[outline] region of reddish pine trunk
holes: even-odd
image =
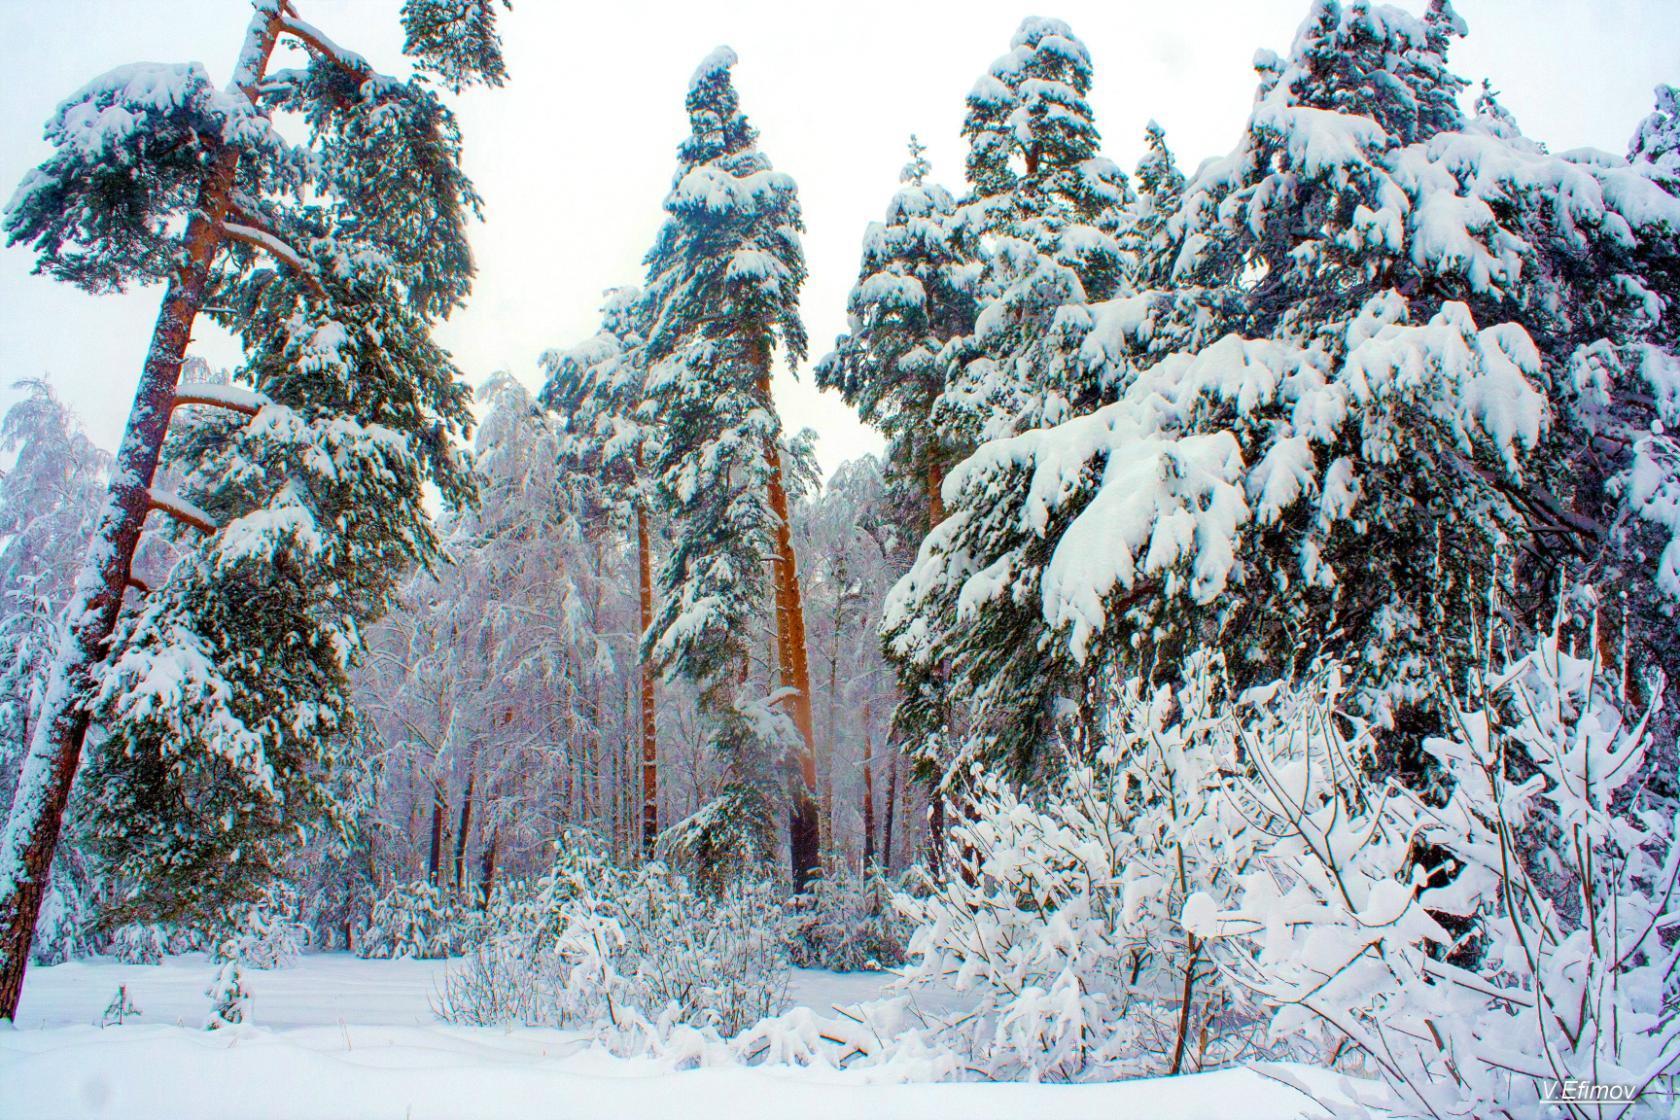
[[[791,537],[791,520],[778,447],[773,444],[766,451],[771,471],[767,497],[776,520],[773,563],[778,657],[782,685],[795,691],[789,699],[790,713],[803,742],[799,759],[801,783],[790,807],[790,859],[794,891],[801,893],[820,866],[820,855],[816,755],[813,714],[801,592]],[[771,401],[768,346],[762,349],[762,371],[757,387],[767,405]]]
[[[237,172],[239,150],[228,146],[216,152],[200,188],[196,211],[186,228],[181,266],[168,284],[116,461],[106,506],[66,613],[66,625],[50,672],[45,698],[0,848],[0,1019],[14,1019],[32,940],[89,721],[84,705],[93,690],[92,676],[116,624],[134,555],[150,505],[150,494],[194,322],[203,305],[211,266],[224,237],[221,227]],[[239,89],[253,100],[281,27],[278,9],[258,11],[250,23],[234,77]]]
[[[491,900],[496,871],[499,840],[499,824],[492,831],[487,845],[482,853],[480,887],[480,909],[487,909]]]
[[[641,754],[642,847],[644,859],[654,858],[659,828],[658,805],[658,768],[655,696],[655,666],[645,653],[640,656],[640,693],[639,698]],[[653,606],[652,571],[650,536],[646,511],[638,508],[637,523],[640,634],[645,635],[652,626]],[[640,468],[640,453],[638,449],[637,464]]]

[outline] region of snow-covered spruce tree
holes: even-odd
[[[1680,213],[1646,166],[1591,152],[1552,157],[1501,122],[1461,119],[1453,103],[1464,84],[1444,68],[1443,49],[1460,24],[1444,3],[1418,18],[1390,7],[1317,3],[1289,62],[1263,59],[1261,93],[1238,149],[1200,169],[1166,227],[1164,263],[1142,271],[1173,283],[1098,304],[1080,356],[1114,386],[1117,400],[1080,419],[985,446],[952,474],[953,511],[890,601],[887,632],[901,656],[950,665],[980,719],[970,748],[993,756],[1033,746],[1027,732],[1108,663],[1169,675],[1191,649],[1216,643],[1239,685],[1276,677],[1280,658],[1305,663],[1328,641],[1347,657],[1366,709],[1391,725],[1430,705],[1429,658],[1460,664],[1468,651],[1448,649],[1494,573],[1518,612],[1559,585],[1614,565],[1624,586],[1658,587],[1627,598],[1628,633],[1655,647],[1675,615],[1659,561],[1674,471],[1662,425],[1673,408],[1673,316],[1668,313]],[[1384,758],[1381,767],[1434,765],[1416,754]]]
[[[1433,796],[1393,780],[1375,789],[1359,766],[1305,741],[1252,736],[1224,792],[1271,839],[1235,901],[1197,895],[1184,907],[1183,923],[1211,943],[1224,971],[1274,1005],[1274,1034],[1306,1036],[1328,1052],[1351,1043],[1364,1067],[1388,1084],[1384,1113],[1409,1117],[1656,1117],[1664,1108],[1653,1095],[1637,1098],[1680,1064],[1680,1017],[1675,1014],[1680,948],[1668,930],[1680,919],[1680,826],[1651,735],[1652,715],[1664,700],[1662,674],[1649,675],[1650,704],[1632,704],[1621,682],[1630,668],[1602,663],[1590,619],[1573,652],[1559,625],[1525,652],[1502,622],[1471,635],[1484,659],[1458,680],[1441,675],[1448,730],[1423,744],[1446,776],[1447,796]],[[1571,1079],[1632,1088],[1626,1100],[1541,1106]],[[1433,846],[1455,873],[1429,872],[1416,857],[1421,844]]]
[[[801,600],[791,541],[780,425],[770,391],[773,348],[778,345],[791,363],[805,355],[806,339],[796,302],[805,274],[796,184],[761,153],[730,79],[734,52],[722,47],[701,62],[686,97],[692,132],[679,147],[679,168],[665,205],[669,216],[647,258],[647,392],[663,437],[652,467],[663,515],[671,520],[672,547],[660,570],[661,601],[643,641],[667,674],[692,680],[699,690],[712,744],[728,759],[729,781],[718,799],[675,827],[672,841],[707,864],[759,859],[775,846],[774,806],[790,805],[792,879],[797,892],[819,864],[814,732]],[[774,595],[773,647],[777,689],[765,698],[744,691],[753,641],[768,594]]]
[[[478,200],[459,168],[459,139],[452,117],[422,81],[389,79],[325,37],[279,0],[258,0],[229,87],[217,90],[199,65],[127,65],[97,79],[63,104],[46,128],[56,153],[26,177],[5,214],[9,241],[34,247],[40,270],[95,292],[164,280],[165,296],[114,471],[107,507],[83,569],[0,851],[0,1018],[14,1014],[34,923],[90,719],[97,715],[110,734],[92,785],[100,814],[124,844],[110,853],[138,887],[129,910],[218,911],[263,891],[287,839],[328,813],[322,778],[346,729],[345,672],[364,623],[380,611],[400,569],[437,552],[422,500],[429,481],[451,502],[471,493],[449,443],[468,424],[467,400],[429,327],[464,297],[472,269],[463,229]],[[141,530],[154,508],[204,537],[117,627]],[[180,386],[180,371],[196,315],[209,307],[245,344],[242,387]],[[161,495],[152,488],[173,410],[185,404],[224,408],[245,420],[193,428],[181,441],[186,496]],[[308,51],[307,69],[270,71],[270,57],[283,38]],[[292,145],[273,127],[276,114],[299,117],[303,142]]]
[[[653,498],[647,463],[657,457],[658,426],[646,415],[645,370],[642,330],[645,311],[638,288],[619,288],[606,292],[601,329],[592,339],[572,349],[548,351],[541,360],[548,377],[540,397],[543,406],[560,414],[566,427],[561,450],[580,479],[590,482],[591,496],[613,529],[634,528],[636,548],[639,635],[647,633],[653,622],[653,546],[648,513]],[[643,855],[652,859],[659,834],[659,795],[655,665],[645,652],[640,657],[638,688]]]

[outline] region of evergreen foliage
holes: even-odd
[[[1441,648],[1495,579],[1523,610],[1597,570],[1662,585],[1670,454],[1663,431],[1673,348],[1663,307],[1675,250],[1675,201],[1642,170],[1611,158],[1550,156],[1508,130],[1461,119],[1451,105],[1465,83],[1445,70],[1442,51],[1460,24],[1443,3],[1418,19],[1386,6],[1317,4],[1288,61],[1262,60],[1261,93],[1239,148],[1197,172],[1139,276],[1169,277],[1168,285],[1093,305],[1076,364],[1115,388],[1116,401],[1084,416],[984,446],[952,475],[953,509],[889,604],[885,630],[899,654],[923,665],[949,664],[976,713],[970,749],[1032,770],[1038,728],[1060,722],[1062,705],[1086,706],[1104,663],[1169,678],[1198,646],[1222,649],[1238,682],[1265,679],[1283,658],[1309,658],[1327,641],[1351,654],[1369,710],[1391,723],[1427,698],[1430,657],[1457,665],[1468,651]],[[1650,649],[1670,643],[1675,606],[1668,593],[1628,597],[1626,628]],[[1617,454],[1591,434],[1601,422],[1616,427]]]
[[[180,493],[163,501],[185,550],[166,580],[123,616],[89,707],[107,734],[84,776],[102,857],[123,891],[113,919],[221,921],[264,896],[300,833],[335,822],[330,776],[353,729],[348,673],[365,627],[388,607],[404,571],[442,558],[425,503],[430,486],[451,506],[473,500],[473,480],[452,446],[470,426],[469,395],[430,329],[464,298],[473,270],[464,230],[479,201],[460,168],[460,137],[451,114],[421,81],[389,79],[281,12],[278,27],[309,46],[308,68],[270,73],[257,89],[213,90],[199,67],[137,66],[113,71],[65,102],[48,129],[56,154],[26,178],[5,216],[9,239],[36,248],[39,268],[95,291],[158,279],[173,266],[179,222],[196,204],[207,158],[229,145],[242,154],[208,283],[212,315],[240,339],[246,353],[234,385],[200,389],[196,396],[232,415],[178,427],[167,453]],[[295,142],[281,138],[275,120],[296,121]],[[432,58],[454,57],[455,47],[432,46]]]
[[[796,300],[805,275],[797,192],[792,178],[773,170],[740,106],[729,74],[736,55],[722,47],[701,62],[686,97],[692,132],[679,147],[679,168],[665,203],[668,217],[647,257],[646,390],[663,437],[651,464],[661,513],[673,523],[670,549],[659,570],[660,603],[643,643],[668,676],[695,682],[712,747],[729,759],[729,777],[719,797],[678,828],[675,848],[711,861],[733,851],[749,861],[773,849],[776,830],[772,807],[784,803],[797,778],[790,764],[798,733],[769,699],[743,688],[753,638],[772,585],[766,559],[774,555],[778,518],[770,503],[771,485],[779,480],[782,431],[769,393],[772,347],[779,347],[791,363],[804,356],[807,343]]]
[[[403,7],[404,53],[416,60],[421,69],[436,76],[453,91],[478,83],[494,87],[505,85],[508,76],[496,26],[498,0],[407,0]],[[511,0],[500,0],[500,7],[511,10]]]

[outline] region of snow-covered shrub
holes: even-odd
[[[366,958],[386,958],[409,957],[428,959],[447,957],[460,951],[464,907],[453,894],[425,880],[398,885],[374,904],[369,925],[356,948],[357,955]]]
[[[1650,760],[1649,718],[1661,703],[1661,675],[1643,683],[1652,699],[1642,710],[1594,658],[1597,629],[1584,637],[1584,657],[1566,650],[1556,631],[1523,656],[1501,657],[1499,636],[1485,640],[1483,664],[1443,698],[1450,716],[1448,732],[1423,744],[1447,778],[1445,796],[1423,796],[1394,780],[1375,789],[1324,741],[1266,737],[1249,741],[1246,773],[1231,780],[1230,800],[1275,838],[1233,904],[1198,893],[1184,906],[1184,924],[1201,936],[1219,939],[1220,958],[1233,975],[1275,1004],[1274,1030],[1354,1047],[1395,1093],[1399,1115],[1449,1118],[1538,1114],[1551,1087],[1567,1078],[1644,1087],[1674,1070],[1680,1055],[1680,937],[1680,823]],[[1603,1115],[1657,1115],[1654,1101],[1644,1111],[1605,1111]]]
[[[660,862],[625,870],[598,856],[568,857],[528,889],[510,890],[503,904],[505,921],[486,921],[461,961],[447,969],[437,1003],[438,1014],[449,1021],[481,1024],[516,1021],[532,1024],[594,1027],[609,1032],[668,1032],[678,1024],[709,1028],[729,1036],[781,1008],[790,974],[778,922],[764,919],[781,911],[777,888],[769,883],[743,883],[720,895],[700,891]]]
[[[288,967],[296,963],[301,951],[304,934],[303,927],[291,916],[296,907],[295,893],[277,888],[259,905],[248,911],[235,935],[238,958],[243,965],[258,969],[270,969]]]
[[[204,1026],[205,1030],[215,1030],[240,1024],[246,1021],[250,994],[244,985],[237,953],[232,943],[226,943],[219,949],[215,972],[206,993],[212,1004]]]
[[[879,969],[903,964],[909,931],[905,920],[892,903],[894,884],[875,867],[861,876],[843,861],[829,867],[789,904],[788,950],[793,964],[800,967],[845,971]]]
[[[947,984],[975,994],[972,1008],[936,1034],[986,1076],[1004,1079],[1093,1080],[1204,1069],[1236,1061],[1259,1046],[1259,1013],[1217,970],[1202,939],[1177,920],[1184,900],[1196,894],[1235,898],[1259,840],[1245,819],[1217,796],[1221,771],[1234,764],[1246,738],[1257,732],[1298,737],[1317,733],[1328,694],[1339,684],[1332,676],[1268,694],[1264,705],[1226,700],[1217,660],[1198,658],[1180,688],[1149,689],[1135,679],[1116,687],[1104,713],[1104,743],[1089,761],[1068,758],[1062,776],[1033,796],[975,768],[972,810],[953,827],[947,855],[953,869],[924,899],[901,897],[898,904],[918,925],[910,940],[911,984]]]
[[[127,964],[155,965],[172,952],[175,936],[171,928],[159,923],[130,923],[117,928],[113,933],[106,952]]]
[[[558,1026],[564,1018],[560,1010],[566,977],[564,963],[551,946],[546,946],[507,930],[471,942],[459,960],[451,963],[444,973],[433,1006],[441,1018],[454,1023],[481,1026],[513,1024]]]
[[[789,978],[789,963],[778,922],[765,919],[780,912],[780,888],[771,881],[747,881],[732,885],[720,894],[700,890],[657,861],[630,871],[605,865],[596,884],[578,884],[582,889],[561,908],[565,920],[557,950],[570,965],[567,987],[574,1018],[605,1016],[616,1027],[628,1026],[635,1018],[710,1026],[726,1037],[781,1009]]]
[[[30,962],[39,965],[53,965],[94,954],[97,947],[97,910],[91,899],[77,884],[62,882],[55,876],[43,901],[30,952]]]

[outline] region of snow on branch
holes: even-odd
[[[241,413],[248,416],[255,416],[269,400],[263,395],[238,386],[218,384],[198,384],[180,388],[174,396],[173,409],[188,405],[200,405],[221,408]]]
[[[294,10],[287,3],[281,23],[282,30],[303,42],[310,50],[338,66],[355,80],[362,81],[374,76],[373,68],[362,56],[339,46],[317,28],[297,17]]]
[[[224,235],[229,239],[249,244],[266,252],[291,268],[314,294],[324,297],[325,292],[309,263],[284,241],[266,230],[236,222],[224,222],[222,228]]]
[[[148,496],[150,509],[164,513],[178,521],[206,534],[212,534],[219,528],[208,513],[180,496],[152,491]]]

